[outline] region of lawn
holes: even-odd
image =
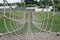
[[[13,26],[14,29],[15,30],[21,27],[22,25],[20,22],[19,26],[17,22],[14,22],[8,19],[5,19],[6,23],[6,25],[9,31],[10,31],[14,30],[12,29]],[[59,14],[54,17],[54,21],[52,29],[52,32],[60,32],[60,14]],[[40,13],[42,12],[36,12],[34,13],[35,17],[35,20],[40,21],[38,20],[42,20],[42,18],[45,19],[48,17],[48,13],[46,12],[45,11],[45,15],[44,17],[44,12]],[[0,17],[0,33],[6,33],[7,31],[4,25],[4,18],[2,17]],[[26,33],[28,28],[28,24],[26,23],[25,23],[23,28],[20,30],[19,31],[19,32],[24,33]],[[39,32],[40,31],[37,27],[36,28],[34,24],[30,24],[31,26],[31,27],[32,32],[36,33],[34,32]],[[23,17],[23,14],[26,12],[16,11],[15,14],[16,12],[16,16],[19,17]],[[52,22],[52,18],[48,19],[48,21],[47,30],[49,30],[51,26]],[[47,20],[42,22],[44,23],[43,30],[46,26],[47,22]],[[6,11],[6,16],[9,17],[11,16],[8,14],[10,14],[9,11]],[[49,17],[51,17],[53,13],[54,12],[49,12]],[[15,16],[14,15],[13,13],[15,13],[13,12],[12,11],[12,16],[11,17]],[[3,12],[1,10],[0,13],[1,14],[3,15]],[[18,25],[18,26],[17,27],[17,25]]]
[[[52,22],[52,19],[55,20],[53,22],[52,28],[52,32],[60,32],[60,14],[56,14],[58,15],[54,16],[54,19],[52,18],[50,18],[47,20],[43,21],[44,25],[43,29],[44,28],[46,27],[47,24],[47,30],[50,30]],[[53,15],[53,12],[48,12],[50,13],[46,12],[41,12],[43,13],[39,12],[35,12],[34,14],[35,16],[35,20],[40,21],[40,20],[48,18],[48,14],[49,14],[49,18],[50,17]],[[47,23],[48,20],[48,24]]]

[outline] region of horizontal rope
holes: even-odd
[[[0,15],[0,17],[2,17],[6,19],[8,19],[14,22],[22,22],[20,21],[24,19],[22,18],[21,20],[10,18],[8,18],[8,17],[4,15]]]
[[[13,33],[14,32],[18,31],[24,27],[25,23],[18,29],[13,31],[9,31],[8,33],[0,33],[0,35],[4,35]]]

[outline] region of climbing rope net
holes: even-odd
[[[35,13],[30,11],[26,11],[23,13],[23,15],[21,19],[19,19],[20,17],[17,16],[20,14],[16,13],[15,9],[14,10],[12,6],[9,6],[8,2],[6,0],[3,0],[3,4],[4,4],[4,10],[2,14],[0,14],[0,18],[2,18],[3,20],[4,27],[3,28],[5,28],[5,30],[3,29],[5,32],[1,32],[0,35],[2,38],[1,40],[3,39],[3,40],[19,40],[20,37],[20,40],[23,40],[24,39],[24,40],[34,40],[34,38],[33,35],[34,33],[41,33],[42,32],[54,33],[52,32],[53,24],[54,24],[54,17],[57,15],[57,13],[55,13],[55,5],[53,0],[51,0],[53,7],[54,11],[52,12],[52,14],[51,14],[52,16],[50,16],[50,12],[43,12],[44,8],[42,10],[40,13],[36,13],[36,14],[38,14],[38,15],[35,15]],[[6,12],[7,10],[6,10],[6,5],[9,6],[9,10],[8,9],[9,13]],[[12,37],[12,39],[9,39],[9,36]],[[48,7],[45,8],[48,10]],[[40,18],[38,19],[37,18],[40,16]],[[49,21],[50,21],[50,25],[49,25]],[[48,26],[50,27],[48,28]],[[23,36],[24,34],[25,36]],[[36,17],[38,17],[36,18]],[[22,30],[24,30],[22,31]],[[17,14],[18,14],[18,15]],[[33,27],[34,26],[34,27]],[[21,35],[22,35],[22,36]],[[8,37],[7,36],[8,36]]]

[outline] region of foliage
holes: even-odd
[[[55,6],[58,10],[59,12],[60,10],[60,1],[55,1],[57,0],[53,1],[55,2]]]
[[[25,0],[26,5],[30,4],[32,4],[30,5],[35,4],[40,7],[43,7],[43,5],[46,6],[53,6],[51,0],[50,1],[48,0],[40,0],[39,2],[32,0]],[[58,9],[60,12],[60,1],[58,0],[54,0],[55,5],[56,9]]]
[[[45,8],[45,6],[44,5],[40,5],[39,8]]]
[[[36,7],[38,5],[34,4],[30,4],[26,5],[26,7]]]
[[[2,2],[1,4],[0,2],[0,6],[3,6]]]
[[[34,0],[25,0],[25,4],[27,5],[30,4],[34,4]]]
[[[49,0],[45,0],[43,1],[42,2],[43,5],[48,5],[49,4]]]
[[[22,2],[22,3],[17,2],[16,5],[19,6],[25,6],[25,3]]]
[[[8,3],[9,6],[11,6],[15,4],[16,3]],[[0,3],[0,6],[3,6],[4,4],[2,3]],[[6,5],[7,7],[7,4],[5,4]]]

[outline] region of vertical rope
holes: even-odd
[[[8,33],[9,31],[6,24],[6,20],[4,18],[4,24],[7,31]],[[5,12],[6,12],[5,8],[5,4],[6,0],[3,0],[4,8],[4,15],[5,17]]]
[[[50,14],[48,10],[48,7],[47,7],[49,4],[49,0],[48,3],[46,7],[46,8],[48,12],[47,11],[48,15],[47,13],[47,18],[49,18],[49,14]],[[46,31],[48,26],[49,21],[49,20],[49,19],[45,21],[47,21],[45,29]]]
[[[54,9],[53,16],[55,15],[55,7],[54,0],[51,0],[52,4]],[[53,24],[54,18],[52,18],[52,22],[51,26],[50,31],[52,31],[53,26],[54,22]]]

